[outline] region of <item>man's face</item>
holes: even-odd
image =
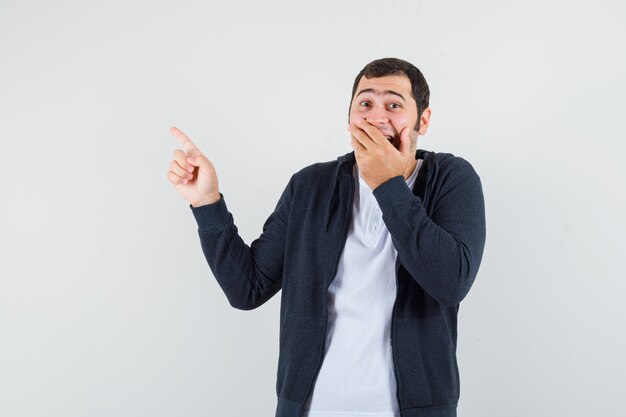
[[[349,114],[350,122],[353,123],[357,120],[364,119],[376,126],[390,141],[397,150],[400,145],[400,134],[404,129],[409,129],[411,140],[411,148],[415,148],[414,144],[418,132],[413,130],[417,124],[417,105],[411,94],[411,84],[409,78],[403,74],[399,75],[391,75],[375,78],[368,78],[364,76],[360,79],[351,104]]]

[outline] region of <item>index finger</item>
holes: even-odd
[[[170,130],[171,133],[178,138],[178,139],[185,151],[189,152],[193,150],[197,150],[198,149],[188,137],[179,129],[175,127],[171,127]]]

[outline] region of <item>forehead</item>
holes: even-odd
[[[403,74],[399,74],[397,75],[390,75],[379,77],[368,78],[364,76],[359,80],[355,94],[356,96],[362,90],[371,88],[382,94],[386,90],[391,90],[401,94],[408,99],[411,95],[411,84],[409,78]]]

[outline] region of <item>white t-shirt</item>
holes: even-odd
[[[305,403],[303,417],[395,417],[399,415],[396,393],[396,382],[393,369],[390,333],[392,308],[396,298],[395,265],[397,252],[382,218],[382,213],[370,188],[360,176],[355,162],[353,172],[358,181],[354,199],[352,220],[336,274],[329,287],[327,295],[328,319],[324,359],[310,396]],[[423,159],[418,159],[414,173],[406,180],[408,186],[412,189]]]

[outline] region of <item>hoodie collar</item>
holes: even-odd
[[[328,231],[331,213],[334,205],[338,199],[336,195],[341,176],[343,174],[347,174],[352,176],[353,165],[356,161],[354,151],[342,155],[337,158],[337,167],[335,172],[335,176],[331,192],[326,206],[325,217],[325,231]],[[425,159],[426,155],[431,152],[421,149],[416,149],[415,159]]]

